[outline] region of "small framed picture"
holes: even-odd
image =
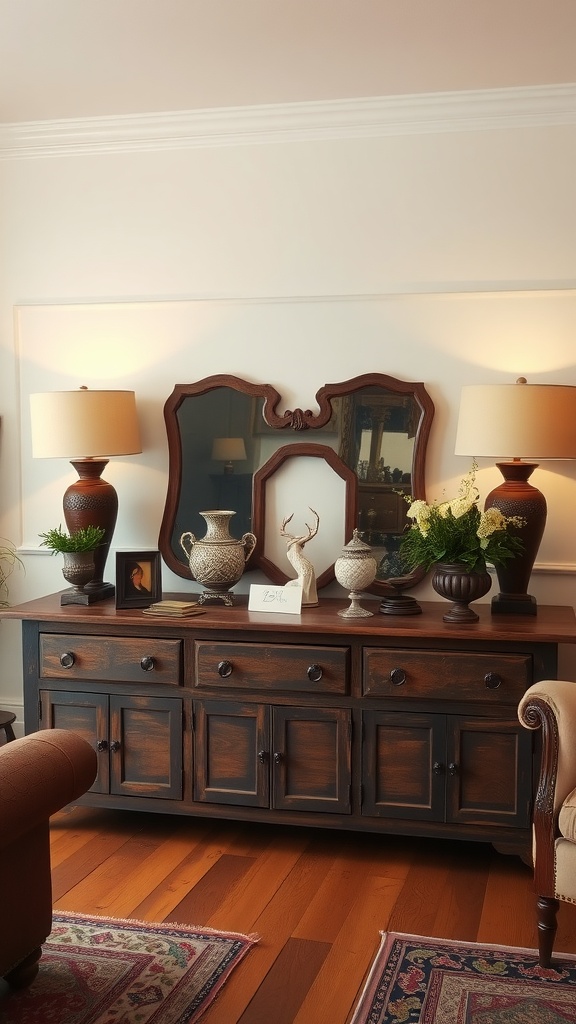
[[[116,608],[138,608],[145,607],[161,599],[161,567],[159,551],[126,551],[116,553]]]

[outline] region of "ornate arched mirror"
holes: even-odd
[[[216,375],[190,385],[177,385],[164,408],[169,450],[168,490],[158,545],[166,563],[178,576],[193,578],[180,545],[180,535],[188,530],[201,537],[206,526],[199,512],[213,508],[234,509],[234,534],[255,530],[259,543],[247,568],[260,568],[277,582],[285,579],[285,569],[267,547],[266,524],[267,487],[277,468],[283,468],[288,461],[279,450],[290,444],[289,454],[310,460],[331,449],[322,460],[342,484],[342,529],[346,538],[334,538],[330,564],[321,569],[321,586],[331,581],[341,539],[349,540],[355,524],[378,558],[378,574],[370,590],[384,597],[382,611],[410,610],[397,607],[404,600],[403,593],[422,578],[422,572],[405,572],[399,556],[400,537],[405,527],[407,505],[404,495],[425,498],[425,459],[434,406],[423,384],[403,381],[381,374],[366,374],[344,382],[325,385],[317,394],[318,412],[298,409],[277,414],[281,395],[270,385],[252,383],[230,375]]]

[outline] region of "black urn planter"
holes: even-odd
[[[489,592],[493,581],[487,571],[469,571],[461,563],[437,563],[434,568],[432,579],[432,587],[439,595],[454,602],[452,607],[443,617],[443,621],[453,623],[469,623],[478,621],[479,617],[477,613],[469,607],[470,603],[480,598]]]

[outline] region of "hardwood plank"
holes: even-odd
[[[367,877],[360,893],[343,924],[321,969],[294,1019],[295,1024],[344,1024],[350,1015],[370,965],[378,949],[381,931],[386,928],[388,920],[403,885],[402,880],[382,877]]]
[[[149,891],[150,885],[147,879],[147,869],[151,867],[154,856],[165,838],[160,831],[156,829],[148,834],[141,832],[129,839],[90,874],[61,897],[55,905],[57,909],[124,917],[129,913],[129,909],[141,901],[143,891]],[[166,832],[170,832],[170,817],[165,826]]]
[[[459,844],[447,858],[447,873],[432,926],[429,934],[435,936],[456,939],[475,941],[482,913],[489,870],[489,853],[482,844]]]
[[[537,948],[536,921],[532,888],[532,873],[530,869],[515,858],[494,853],[491,862],[483,907],[477,935],[477,941],[532,948]]]
[[[293,933],[295,937],[307,938],[319,941],[333,942],[361,892],[367,877],[393,878],[403,883],[409,868],[410,859],[399,857],[396,842],[386,843],[375,841],[375,837],[363,837],[360,846],[356,837],[352,844],[346,842],[337,846],[322,882]]]
[[[228,890],[219,906],[211,916],[208,922],[211,927],[245,931],[254,931],[258,919],[270,901],[275,898],[280,888],[297,867],[297,879],[303,887],[306,887],[310,871],[315,869],[302,856],[309,841],[308,834],[283,837],[278,839],[273,849],[266,848],[260,857],[253,861],[251,868],[244,878]]]
[[[206,1011],[202,1024],[236,1024],[291,935],[294,928],[303,915],[323,877],[323,861],[311,857],[298,859],[293,868],[280,884],[272,899],[268,899],[262,912],[255,919],[252,925],[241,929],[259,934],[261,939],[251,952],[249,970],[234,973],[214,1006]]]
[[[397,902],[386,926],[388,930],[425,935],[431,935],[442,894],[445,888],[448,872],[446,856],[446,848],[442,841],[438,841],[444,848],[444,857],[429,857],[429,844],[420,842],[402,888]]]
[[[134,909],[134,916],[146,920],[173,920],[172,914],[174,909],[211,869],[222,854],[230,849],[235,849],[234,832],[225,826],[219,828],[211,822],[202,836],[197,836],[196,841],[188,843],[188,852],[179,864],[163,878],[158,883]]]
[[[211,868],[193,888],[173,909],[170,914],[170,920],[184,924],[205,925],[209,923],[211,927],[218,927],[211,923],[222,897],[222,893],[230,890],[238,880],[243,879],[253,864],[253,859],[226,854],[222,854]],[[231,926],[229,930],[240,930]]]
[[[238,1024],[268,1024],[272,1021],[276,1024],[292,1024],[301,1004],[324,961],[330,949],[330,944],[292,938],[287,941],[251,1002],[239,1019]]]

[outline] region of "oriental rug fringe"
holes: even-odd
[[[52,932],[44,945],[38,975],[29,988],[8,993],[0,1005],[0,1021],[4,1024],[131,1024],[195,1024],[216,996],[235,967],[259,937],[167,923],[152,923],[85,916],[60,912],[54,914]]]

